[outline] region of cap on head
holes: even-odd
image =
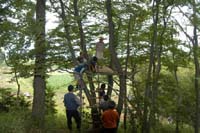
[[[71,91],[75,88],[71,85],[68,86],[68,91]]]

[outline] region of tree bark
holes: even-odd
[[[199,60],[198,56],[199,54],[198,50],[199,50],[198,46],[198,42],[197,27],[197,21],[195,21],[197,18],[197,10],[195,1],[194,0],[193,7],[193,13],[194,21],[193,19],[194,24],[193,31],[193,53],[194,57],[195,71],[195,83],[196,99],[196,108],[195,117],[196,115],[195,120],[195,133],[199,133],[199,124],[200,124],[199,114],[200,108],[199,110],[200,104],[200,90],[199,86],[200,82],[199,79],[200,81],[200,75]]]
[[[45,87],[46,89],[45,74],[46,69],[45,62],[46,49],[45,38],[45,16],[46,0],[37,0],[36,7],[36,19],[37,29],[35,35],[36,40],[35,45],[35,60],[34,77],[33,81],[34,95],[33,99],[32,116],[33,120],[35,120],[35,126],[39,127],[40,128],[44,127],[45,109]]]
[[[100,123],[101,122],[98,110],[99,109],[95,106],[97,102],[96,103],[96,99],[95,86],[94,86],[92,77],[88,74],[87,73],[87,78],[89,82],[90,91],[88,90],[86,85],[84,81],[83,80],[83,84],[85,84],[84,91],[86,95],[90,105],[91,107],[92,105],[91,112],[93,123],[93,128],[99,128],[100,126],[99,122]],[[80,40],[80,47],[83,52],[86,56],[87,59],[89,59],[87,52],[85,40],[85,35],[83,29],[81,16],[79,15],[78,0],[73,0],[74,11],[74,15],[78,25]]]
[[[111,56],[113,63],[114,66],[116,71],[117,71],[119,78],[120,89],[119,94],[117,110],[119,114],[120,116],[123,108],[124,100],[125,95],[124,97],[126,86],[126,76],[122,69],[121,65],[118,58],[117,59],[117,55],[114,45],[115,37],[114,32],[115,34],[114,28],[114,24],[112,18],[112,1],[110,0],[106,0],[107,19],[108,19],[109,36],[109,48],[111,55]]]

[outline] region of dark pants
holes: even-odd
[[[103,128],[101,132],[102,133],[117,133],[117,128]]]
[[[79,112],[76,110],[66,110],[67,120],[68,127],[71,131],[72,129],[72,116],[74,118],[77,126],[77,129],[80,129],[81,125],[81,118]]]

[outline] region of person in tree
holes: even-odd
[[[78,110],[78,107],[81,106],[81,102],[79,98],[78,100],[78,98],[73,92],[74,88],[71,84],[70,86],[69,84],[68,89],[69,92],[64,95],[64,105],[66,109],[67,122],[68,128],[71,132],[72,128],[72,118],[74,118],[77,126],[77,129],[80,130],[81,124],[81,119],[80,114]]]
[[[82,89],[83,87],[82,80],[82,76],[83,72],[85,72],[86,71],[88,67],[87,62],[87,60],[83,52],[80,52],[80,54],[77,58],[78,65],[74,68],[74,77],[76,81],[77,79],[77,88],[81,87]]]
[[[88,66],[88,70],[91,72],[96,72],[97,70],[97,64],[98,58],[96,56],[92,57],[93,58],[89,61]]]
[[[103,112],[102,117],[103,128],[102,131],[104,133],[117,133],[117,128],[119,120],[119,115],[115,108],[116,105],[114,101],[109,101],[108,104],[108,109]]]
[[[77,82],[77,86],[83,88],[82,79],[82,75],[85,70],[86,72],[87,66],[87,64],[80,64],[74,68],[74,77]]]
[[[100,104],[103,100],[104,102],[103,98],[106,93],[105,94],[105,90],[106,86],[105,83],[102,83],[99,89],[99,94]]]
[[[104,41],[103,43],[104,38],[102,37],[100,37],[99,40],[100,41],[96,43],[96,57],[99,59],[103,59],[104,45]]]
[[[82,52],[80,52],[79,57],[78,55],[77,60],[79,65],[86,64],[87,62],[87,60],[85,54]]]

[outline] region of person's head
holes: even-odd
[[[74,87],[71,85],[68,86],[68,91],[71,92],[73,91]]]
[[[104,38],[102,37],[100,37],[99,40],[99,42],[103,42]]]
[[[79,56],[84,57],[85,57],[85,54],[82,50],[79,54]]]
[[[102,83],[101,86],[102,89],[105,89],[106,86],[105,83]]]
[[[95,62],[97,62],[98,59],[95,55],[92,60]]]
[[[108,108],[110,109],[114,109],[116,105],[116,103],[115,102],[111,100],[111,101],[108,102]]]
[[[104,95],[103,97],[104,101],[108,101],[109,100],[109,96],[108,95]]]

